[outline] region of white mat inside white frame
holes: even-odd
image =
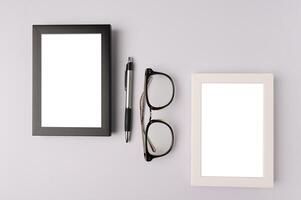
[[[256,74],[250,73],[195,73],[192,76],[192,137],[191,143],[192,147],[191,152],[191,184],[194,186],[217,186],[240,187],[273,187],[273,78],[273,74],[261,73]]]

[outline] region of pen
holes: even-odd
[[[131,57],[129,57],[126,65],[125,78],[125,90],[126,94],[125,105],[125,137],[126,143],[128,143],[130,139],[130,137],[132,126],[132,104],[133,86],[133,58]]]

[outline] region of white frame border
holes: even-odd
[[[269,188],[273,187],[274,177],[274,162],[273,153],[274,155],[273,146],[274,141],[273,131],[274,107],[273,96],[274,98],[273,74],[267,73],[194,73],[192,76],[192,100],[191,115],[192,119],[191,130],[191,186],[215,186],[238,187],[246,187]],[[201,102],[201,83],[263,83],[264,87],[264,144],[263,148],[264,154],[263,156],[264,160],[263,165],[264,170],[263,177],[217,177],[201,176]]]

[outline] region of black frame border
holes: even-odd
[[[89,25],[33,25],[32,29],[33,31],[33,42],[32,46],[33,52],[33,63],[32,98],[32,135],[35,136],[111,136],[111,25],[109,24],[100,25],[96,24]],[[78,127],[41,127],[41,34],[57,34],[57,33],[61,34],[91,33],[102,33],[102,49],[101,53],[102,59],[102,86],[102,111],[101,115],[102,123],[102,128]]]

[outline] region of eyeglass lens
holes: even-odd
[[[164,106],[168,104],[172,98],[173,94],[173,88],[171,80],[166,76],[165,75],[157,74],[156,74],[151,76],[152,80],[151,81],[148,85],[147,93],[147,97],[149,101],[150,104],[155,107],[159,107]]]
[[[159,122],[155,122],[150,125],[147,134],[148,140],[153,144],[155,148],[151,148],[150,144],[151,143],[147,142],[148,146],[148,151],[153,155],[158,156],[167,153],[172,145],[172,133],[168,126],[166,124]]]

